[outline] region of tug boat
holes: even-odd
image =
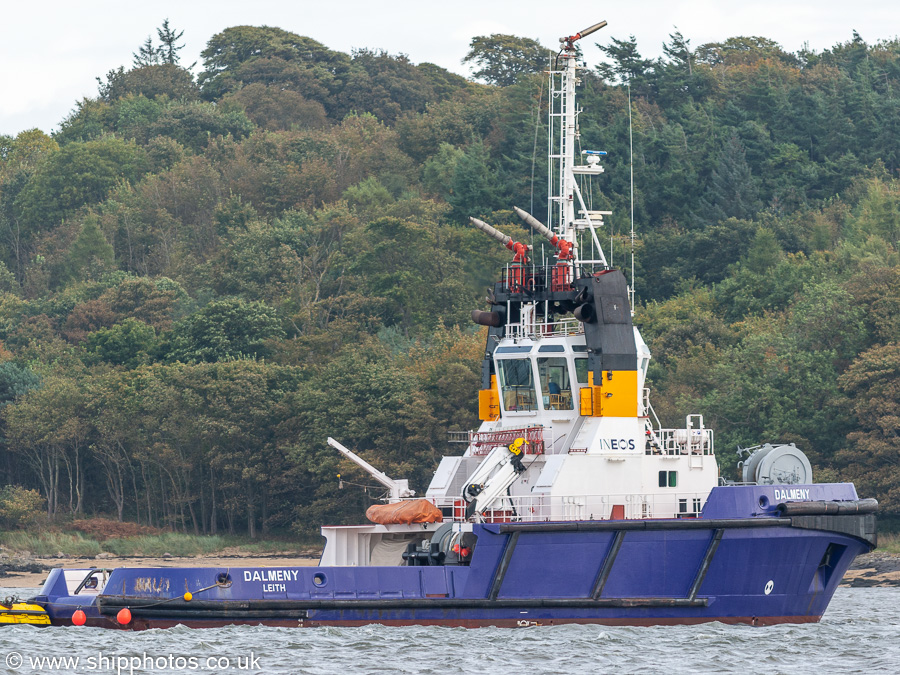
[[[332,438],[329,443],[380,481],[390,493],[386,503],[369,508],[367,525],[322,527],[326,545],[318,567],[246,567],[53,570],[34,602],[46,609],[54,625],[84,624],[127,629],[238,624],[285,626],[362,625],[366,624],[523,627],[567,623],[619,625],[691,624],[713,621],[759,625],[818,622],[853,558],[876,547],[876,500],[859,498],[852,484],[815,484],[805,453],[793,445],[765,444],[743,451],[741,482],[720,479],[712,432],[699,414],[687,414],[683,428],[663,428],[652,409],[646,382],[651,353],[632,321],[634,296],[623,273],[609,266],[597,234],[609,212],[592,210],[585,202],[580,183],[602,176],[601,151],[575,153],[580,109],[575,106],[577,41],[607,25],[603,22],[560,40],[561,48],[550,71],[550,198],[546,224],[518,208],[517,213],[555,252],[554,261],[532,261],[533,249],[474,217],[472,223],[515,254],[489,292],[490,309],[473,311],[473,321],[488,328],[479,402],[480,428],[458,435],[466,451],[442,459],[423,498],[417,498],[406,480],[392,479]]]

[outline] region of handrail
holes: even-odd
[[[493,523],[516,522],[544,522],[623,519],[693,518],[699,516],[709,493],[685,492],[654,493],[590,494],[557,496],[545,495],[529,495],[505,496],[496,500],[495,506],[482,512],[478,518],[483,522]],[[466,522],[466,504],[460,499],[431,500],[436,506],[452,509],[452,520],[456,522]]]

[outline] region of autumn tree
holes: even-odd
[[[877,495],[883,512],[892,516],[900,515],[900,486],[896,480],[900,456],[900,344],[893,342],[867,350],[855,360],[840,379],[840,387],[848,397],[858,424],[858,429],[846,435],[850,445],[838,455],[843,474],[855,482],[860,494]]]

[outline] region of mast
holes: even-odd
[[[578,126],[578,115],[580,111],[576,106],[575,89],[577,82],[576,41],[604,27],[607,23],[603,21],[573,35],[560,38],[561,47],[550,73],[550,99],[549,122],[550,131],[549,154],[550,197],[548,207],[548,222],[552,231],[571,244],[576,264],[580,262],[608,266],[602,247],[596,234],[595,227],[601,224],[603,212],[590,211],[586,205],[576,179],[576,174],[596,175],[603,172],[598,159],[606,152],[586,151],[587,164],[576,164],[575,147],[579,135]],[[590,232],[592,254],[586,256],[581,252],[578,233],[581,229]]]

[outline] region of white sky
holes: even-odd
[[[601,60],[594,43],[635,34],[640,52],[648,58],[661,54],[661,44],[677,26],[694,46],[738,35],[760,35],[778,41],[787,51],[796,51],[805,43],[817,51],[849,39],[854,28],[870,43],[894,37],[900,30],[900,9],[895,0],[622,0],[440,0],[245,0],[129,2],[125,0],[36,0],[6,4],[3,11],[4,36],[0,40],[0,134],[14,134],[34,126],[52,132],[80,98],[97,94],[96,78],[121,65],[130,66],[136,48],[168,17],[171,26],[184,31],[182,64],[195,62],[211,35],[235,25],[271,25],[313,38],[336,50],[348,52],[355,48],[385,49],[391,53],[406,53],[414,63],[429,61],[464,75],[470,74],[460,62],[473,36],[504,32],[538,39],[546,46],[555,48],[559,36],[572,33],[605,19],[610,25],[586,39],[582,47],[589,65]]]

